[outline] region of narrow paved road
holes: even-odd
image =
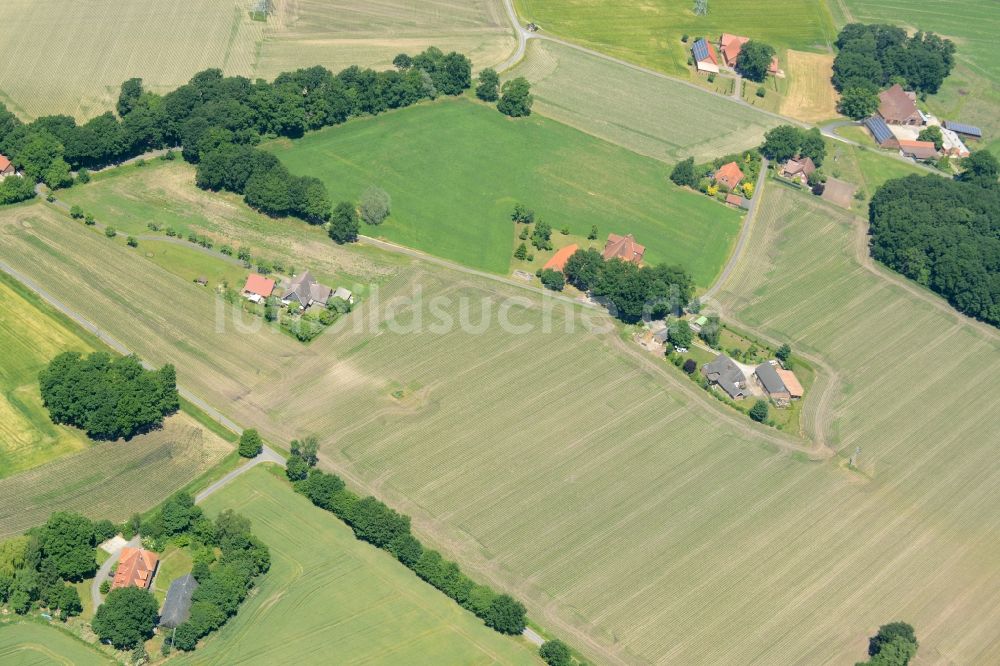
[[[195,502],[199,503],[212,494],[228,484],[237,477],[248,471],[258,464],[269,462],[284,466],[286,461],[284,457],[268,447],[265,446],[261,453],[254,458],[247,461],[237,468],[211,484],[195,496]]]
[[[756,216],[759,203],[763,197],[764,186],[766,182],[766,178],[769,160],[762,157],[761,169],[756,182],[753,197],[734,249],[722,272],[714,283],[700,298],[704,301],[712,300],[728,278],[740,260]]]
[[[109,575],[119,560],[122,548],[129,546],[134,548],[141,545],[140,537],[136,535],[111,554],[109,558],[99,567],[90,587],[93,609],[96,613],[97,608],[104,602],[100,590],[101,584],[108,579]]]

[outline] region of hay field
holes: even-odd
[[[845,456],[860,446],[858,489],[850,501],[818,491],[799,508],[827,527],[830,536],[800,550],[801,556],[811,559],[818,575],[843,572],[840,583],[812,588],[808,606],[817,611],[814,632],[831,629],[836,664],[853,658],[846,635],[849,627],[899,616],[914,624],[921,638],[920,661],[928,663],[996,663],[1000,658],[1000,642],[994,629],[1000,619],[997,595],[1000,575],[993,563],[1000,544],[1000,501],[995,491],[1000,475],[995,438],[1000,429],[998,401],[991,388],[1000,366],[1000,333],[956,314],[943,300],[896,275],[869,264],[861,220],[798,193],[774,187],[767,193],[747,256],[719,299],[743,322],[824,358],[840,378],[830,406],[832,444]]]
[[[374,184],[388,191],[393,201],[391,217],[377,228],[362,224],[364,235],[377,236],[476,268],[508,275],[516,226],[509,218],[518,201],[534,209],[537,217],[549,223],[557,236],[564,227],[583,239],[596,224],[599,247],[610,233],[631,233],[647,247],[645,262],[683,264],[701,287],[710,284],[726,260],[740,225],[740,214],[701,196],[670,186],[662,164],[540,116],[511,120],[490,107],[462,98],[411,107],[376,118],[360,119],[292,141],[273,142],[268,147],[294,174],[318,176],[326,183],[333,200],[357,200],[366,187]],[[532,272],[544,262],[540,255]]]
[[[447,51],[456,50],[469,56],[476,68],[494,65],[502,61],[516,49],[516,42],[501,2],[493,0],[440,0],[420,3],[406,0],[275,0],[275,14],[269,18],[257,65],[256,75],[271,77],[283,71],[317,63],[336,71],[350,65],[389,67],[394,56],[401,52],[415,53],[433,45]]]
[[[163,93],[184,83],[196,72],[213,66],[231,74],[252,75],[263,24],[249,19],[250,0],[90,0],[86,2],[40,2],[33,0],[8,0],[0,4],[0,51],[6,55],[0,62],[0,100],[24,118],[50,114],[66,114],[81,118],[90,118],[114,107],[121,82],[133,76],[142,77],[149,88]]]
[[[508,76],[526,76],[531,82],[537,112],[643,155],[670,163],[692,156],[699,162],[759,145],[763,139],[764,132],[781,123],[778,119],[680,82],[623,66],[555,43],[533,40],[528,43],[527,57]]]
[[[75,666],[97,666],[117,663],[112,658],[102,655],[98,650],[66,631],[52,626],[46,626],[40,623],[24,621],[0,624],[0,661],[7,666],[41,666],[73,664]]]
[[[148,510],[220,461],[233,448],[216,435],[201,427],[188,415],[179,413],[168,418],[162,429],[126,441],[106,442],[73,455],[65,456],[46,465],[0,480],[0,539],[19,533],[45,521],[54,510],[74,510],[95,519],[104,518],[120,521],[137,512]]]
[[[217,247],[224,244],[249,247],[255,257],[282,257],[290,264],[308,263],[316,277],[334,282],[362,282],[378,279],[392,270],[393,256],[369,248],[353,247],[349,250],[331,243],[324,229],[290,218],[276,220],[251,210],[235,195],[203,191],[194,186],[194,169],[180,160],[152,162],[143,167],[129,166],[95,175],[88,187],[78,187],[61,191],[58,197],[71,205],[79,204],[100,222],[111,224],[120,232],[141,237],[150,233],[145,224],[154,220],[164,229],[171,227],[178,232],[178,238],[185,238],[189,232],[210,237]],[[173,270],[183,273],[186,278],[198,265],[203,273],[231,279],[239,267],[202,254],[194,246],[174,245],[179,254],[177,259],[156,254],[156,249],[165,250],[168,238],[161,233],[149,246],[154,252],[153,260],[164,265],[169,261]],[[139,249],[140,254],[146,251],[145,242]]]
[[[258,466],[206,500],[202,507],[211,515],[231,508],[251,519],[255,533],[271,548],[272,566],[240,613],[195,652],[180,657],[178,662],[204,665],[231,664],[313,663],[319,660],[336,664],[393,663],[428,665],[447,663],[475,665],[541,663],[525,639],[502,636],[417,577],[389,555],[355,539],[353,532],[333,515],[315,507],[270,470]]]
[[[791,48],[802,50],[826,49],[835,39],[832,19],[823,0],[783,0],[778,11],[775,5],[765,0],[712,0],[708,15],[700,18],[693,13],[691,2],[672,0],[625,0],[611,3],[600,0],[514,0],[523,22],[536,21],[545,32],[665,73],[687,77],[693,72],[686,64],[690,44],[681,43],[682,34],[688,34],[692,39],[702,35],[717,41],[723,31],[763,40],[778,49]]]
[[[80,336],[77,331],[42,303],[3,275],[0,280],[0,349],[4,349],[4,360],[0,367],[0,478],[43,464],[49,460],[84,449],[93,443],[78,429],[53,424],[39,394],[38,374],[53,357],[64,351],[92,351],[91,341]]]
[[[784,68],[789,82],[787,94],[781,99],[780,114],[808,122],[818,122],[839,116],[837,109],[838,96],[830,81],[832,74],[833,55],[812,53],[790,50],[785,53]]]
[[[419,332],[404,330],[413,320],[404,309],[394,326],[372,299],[307,347],[267,333],[215,329],[211,298],[125,249],[34,205],[7,211],[0,220],[0,259],[25,265],[50,289],[156,363],[173,360],[182,382],[237,420],[279,443],[309,432],[320,436],[325,464],[414,517],[416,533],[489,580],[524,597],[534,618],[604,662],[847,663],[863,658],[867,638],[881,622],[903,617],[919,628],[922,657],[934,662],[989,663],[1000,657],[996,632],[1000,575],[991,563],[1000,541],[994,489],[1000,478],[990,438],[1000,427],[993,397],[975,386],[988,386],[998,342],[957,319],[939,299],[895,285],[857,265],[848,216],[840,210],[771,187],[743,269],[723,298],[731,313],[827,360],[841,380],[808,423],[830,423],[828,438],[843,453],[862,445],[861,475],[843,469],[843,459],[811,463],[785,434],[757,428],[622,342],[618,334],[565,333],[566,312],[558,305],[546,333],[541,303],[534,297],[506,311],[511,323],[535,326],[528,334],[498,326],[498,298],[522,292],[436,268],[404,267],[379,291],[378,304],[420,292],[451,299],[424,307]],[[459,322],[465,303],[466,332],[439,323],[441,312]],[[495,303],[486,326],[479,313],[484,297]],[[35,216],[28,230],[11,214]],[[79,275],[73,289],[60,286],[71,275]],[[99,277],[116,290],[94,288]]]

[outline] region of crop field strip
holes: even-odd
[[[689,3],[672,0],[627,0],[611,3],[600,0],[514,0],[519,14],[524,21],[536,21],[544,32],[671,75],[688,77],[691,71],[687,64],[689,44],[700,35],[716,40],[724,32],[746,35],[765,41],[778,49],[825,50],[835,39],[832,20],[823,0],[784,0],[778,12],[774,4],[761,0],[712,0],[708,15],[700,18],[694,14]],[[683,34],[689,34],[691,39],[686,45],[680,41]]]
[[[956,663],[991,663],[1000,656],[1000,641],[992,630],[1000,614],[996,592],[1000,576],[990,562],[998,546],[996,483],[1000,480],[994,438],[1000,427],[996,398],[987,390],[1000,365],[1000,341],[995,330],[966,321],[935,296],[879,268],[867,269],[857,257],[866,251],[858,229],[859,219],[788,191],[775,189],[769,192],[740,273],[735,274],[721,300],[745,322],[826,358],[838,374],[842,393],[833,406],[835,444],[845,457],[861,446],[860,468],[871,480],[859,481],[864,491],[856,502],[846,504],[819,493],[809,503],[821,502],[852,519],[839,531],[836,566],[820,549],[821,543],[805,548],[801,555],[812,558],[818,569],[833,565],[854,573],[850,605],[835,605],[811,631],[851,626],[850,612],[856,608],[885,617],[904,616],[921,628],[921,652],[925,658]],[[849,644],[839,645],[844,661],[850,657]],[[775,276],[795,274],[783,281]]]
[[[74,429],[53,424],[42,404],[38,386],[38,374],[53,357],[64,351],[89,352],[93,347],[65,323],[53,317],[23,296],[4,280],[0,280],[0,345],[5,359],[0,368],[0,478],[44,463],[53,458],[87,448],[91,444],[84,434]]]
[[[645,262],[682,263],[700,286],[707,286],[724,264],[739,228],[740,213],[698,195],[668,186],[665,166],[547,118],[533,117],[514,121],[481,104],[461,99],[411,107],[376,118],[365,118],[311,134],[299,140],[275,142],[267,145],[294,174],[318,176],[326,183],[334,200],[355,200],[366,187],[377,184],[393,198],[392,216],[376,229],[365,225],[361,231],[477,268],[501,274],[509,273],[514,228],[509,215],[517,201],[528,205],[559,234],[563,227],[583,238],[595,224],[600,231],[596,244],[600,247],[609,232],[632,233],[646,248]]]
[[[760,145],[765,131],[781,123],[777,118],[683,83],[624,66],[556,43],[533,40],[528,43],[526,59],[505,76],[525,76],[531,83],[537,112],[643,155],[670,163],[692,156],[699,162]]]
[[[477,68],[494,65],[504,60],[516,47],[516,41],[501,2],[497,0],[439,0],[417,3],[407,0],[275,0],[275,15],[269,18],[256,72],[258,76],[272,77],[283,71],[318,64],[336,71],[351,65],[389,67],[394,56],[401,52],[417,53],[432,45],[447,52],[453,50],[466,54]]]
[[[379,334],[354,333],[353,320],[369,316],[364,307],[352,314],[343,331],[329,331],[306,348],[277,335],[215,330],[214,306],[206,292],[163,271],[133,252],[38,205],[7,211],[0,253],[4,261],[31,268],[46,288],[155,363],[175,362],[180,382],[214,404],[226,405],[229,416],[279,442],[315,431],[325,443],[324,452],[339,461],[346,472],[414,516],[422,536],[457,555],[495,581],[530,596],[538,608],[555,601],[544,622],[596,637],[608,649],[656,654],[675,639],[662,631],[668,616],[656,610],[638,627],[632,606],[607,607],[621,590],[648,586],[655,593],[674,582],[661,574],[651,583],[643,577],[674,562],[686,539],[700,539],[715,526],[731,535],[754,527],[739,525],[723,530],[737,512],[736,506],[694,509],[712,478],[686,467],[685,461],[716,462],[732,478],[748,477],[758,489],[756,499],[788,523],[793,506],[775,505],[765,493],[772,475],[793,476],[812,467],[776,453],[772,444],[754,434],[755,446],[742,443],[750,426],[686,384],[666,386],[607,348],[616,338],[564,333],[558,311],[551,332],[522,336],[486,326],[484,335],[395,334],[376,319]],[[452,272],[408,270],[387,283],[383,299],[408,295],[415,282],[429,295],[467,296],[474,308],[487,295],[477,280],[457,280]],[[530,310],[512,312],[512,321],[541,324],[538,302]],[[663,515],[685,516],[687,521],[664,528]],[[525,292],[502,288],[493,299]],[[391,394],[400,385],[406,389],[399,400]],[[663,486],[678,488],[672,495],[662,493]],[[476,420],[447,416],[477,414]],[[457,321],[456,305],[447,310]],[[611,648],[616,634],[622,647]]]
[[[44,666],[60,664],[72,664],[76,666],[104,666],[116,663],[112,658],[103,655],[94,648],[75,636],[70,635],[68,631],[34,622],[14,622],[0,624],[0,661],[7,666]]]
[[[176,490],[199,476],[220,461],[232,449],[226,442],[198,425],[184,413],[167,418],[163,429],[135,437],[130,441],[103,442],[81,452],[54,460],[43,466],[0,480],[0,539],[15,535],[44,522],[52,511],[63,510],[78,511],[93,519],[104,518],[120,521],[135,513],[150,509]]]
[[[231,74],[252,75],[263,24],[249,19],[248,0],[140,0],[124,3],[114,0],[93,0],[83,3],[36,2],[32,0],[9,0],[0,4],[0,51],[8,55],[0,63],[0,99],[21,115],[32,117],[50,114],[67,114],[82,118],[91,117],[113,108],[122,81],[137,75],[153,90],[164,92],[186,82],[196,71],[216,66]]]
[[[315,661],[321,653],[325,660],[341,664],[372,663],[441,664],[538,664],[531,648],[523,639],[499,635],[411,573],[389,555],[355,539],[351,530],[330,514],[315,507],[269,471],[259,466],[208,499],[203,506],[210,515],[231,508],[252,519],[255,533],[269,546],[273,565],[241,612],[196,652],[180,659],[180,663],[215,664],[266,664],[278,661],[300,663]]]

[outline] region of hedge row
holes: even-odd
[[[483,620],[486,625],[501,633],[513,635],[522,633],[526,627],[525,607],[509,595],[498,593],[488,586],[478,584],[462,573],[458,565],[442,557],[438,551],[426,548],[411,534],[409,517],[397,512],[372,496],[362,498],[346,489],[343,481],[337,476],[313,469],[307,478],[294,483],[296,490],[306,496],[316,505],[335,514],[352,528],[357,537],[389,552],[418,576],[438,589]]]

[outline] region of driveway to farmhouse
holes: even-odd
[[[91,584],[91,590],[92,604],[94,613],[103,602],[102,596],[100,592],[100,586],[104,581],[109,579],[109,576],[117,563],[120,557],[122,549],[127,546],[135,548],[141,546],[140,537],[137,535],[130,540],[119,544],[111,554],[111,555],[99,568]]]

